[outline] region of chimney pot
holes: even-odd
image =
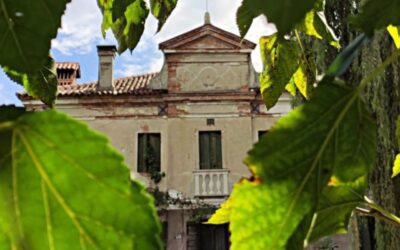
[[[114,61],[116,50],[117,52],[116,46],[112,45],[99,45],[98,44],[97,49],[99,60],[99,66],[98,87],[100,89],[113,89],[114,87],[113,72],[114,74]]]

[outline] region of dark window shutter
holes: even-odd
[[[222,169],[222,160],[221,137],[221,131],[211,131],[209,132],[199,132],[199,139],[200,169]]]
[[[146,134],[138,134],[138,162],[137,164],[138,172],[149,172],[151,167],[155,171],[160,171],[161,155],[161,143],[160,139],[161,137],[159,133],[150,133]]]

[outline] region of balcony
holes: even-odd
[[[194,176],[195,188],[195,193],[194,193],[196,197],[224,197],[229,196],[229,190],[228,181],[229,169],[206,169],[204,170],[197,170],[193,171]]]

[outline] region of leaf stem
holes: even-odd
[[[356,206],[355,211],[356,213],[363,216],[374,217],[374,218],[382,220],[390,224],[395,226],[400,227],[400,218],[397,217],[393,215],[395,217],[390,216],[389,218],[386,214],[383,214],[382,212],[375,209],[368,209],[357,207]]]
[[[304,46],[302,42],[298,32],[296,28],[294,31],[294,32],[298,43],[302,53],[304,61],[305,61],[309,70],[312,74],[315,82],[316,79],[316,75],[311,66],[311,64],[307,58],[305,51]]]

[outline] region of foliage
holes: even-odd
[[[367,34],[372,37],[374,30],[379,29],[385,28],[389,25],[393,25],[396,26],[400,25],[400,17],[398,13],[400,12],[400,2],[396,0],[383,0],[379,1],[375,0],[367,0],[361,7],[360,14],[355,17],[353,21],[355,26],[363,30]]]
[[[57,74],[53,59],[49,56],[46,64],[39,70],[33,74],[18,73],[17,71],[11,70],[7,67],[3,68],[9,78],[16,82],[18,82],[22,84],[27,92],[33,97],[41,99],[44,103],[51,107],[54,103],[56,98],[57,88]]]
[[[255,176],[249,180],[245,179],[235,185],[232,195],[209,222],[215,223],[230,222],[232,249],[299,249],[309,242],[326,235],[345,231],[350,213],[358,205],[363,204],[380,213],[387,220],[400,224],[399,219],[368,199],[361,199],[365,187],[364,180],[375,161],[375,122],[363,100],[362,93],[368,84],[399,56],[399,50],[389,57],[355,87],[345,87],[356,83],[342,83],[338,77],[345,73],[361,46],[379,29],[387,28],[397,47],[399,42],[400,5],[397,0],[366,0],[354,19],[350,20],[352,26],[365,32],[346,47],[328,69],[322,82],[318,82],[314,55],[303,46],[304,37],[320,39],[339,49],[337,38],[325,21],[323,0],[244,0],[237,12],[237,22],[242,38],[246,34],[254,18],[262,14],[277,25],[278,33],[271,37],[261,39],[264,69],[260,78],[262,94],[268,108],[272,107],[286,89],[294,96],[298,90],[309,101],[281,119],[274,127],[250,152],[246,161]],[[0,205],[0,249],[20,248],[39,249],[70,248],[71,242],[94,248],[117,248],[160,249],[159,226],[151,200],[138,183],[128,184],[128,171],[119,155],[109,147],[106,140],[80,123],[54,111],[31,113],[16,108],[0,107],[0,114],[0,194],[3,201]],[[33,1],[28,5],[22,0],[0,0],[0,28],[1,38],[0,65],[13,80],[23,85],[29,94],[52,106],[56,96],[55,77],[49,51],[51,39],[55,37],[68,0],[56,1]],[[102,31],[111,29],[119,42],[118,53],[134,49],[142,35],[149,10],[145,0],[97,0],[103,15]],[[177,4],[177,0],[150,0],[150,12],[159,20],[159,31]],[[76,151],[76,141],[83,147]],[[319,86],[312,92],[314,84]]]
[[[302,0],[304,1],[290,0],[283,1],[277,0],[272,0],[268,1],[262,0],[243,0],[242,4],[237,11],[237,23],[242,37],[244,37],[251,25],[254,18],[260,15],[265,15],[269,21],[275,23],[278,29],[279,37],[282,37],[293,29],[295,25],[301,22],[305,16],[307,12],[311,10],[316,1],[314,0]]]
[[[106,138],[90,130],[87,126],[53,110],[31,113],[18,108],[2,107],[0,119],[0,134],[2,141],[0,152],[1,165],[0,172],[0,200],[5,202],[0,202],[0,226],[8,243],[3,249],[77,249],[156,249],[160,247],[159,233],[160,229],[152,200],[140,183],[134,181],[129,186],[129,169],[124,165],[122,156],[111,148]],[[76,145],[79,140],[79,149]]]
[[[174,9],[177,3],[177,0],[150,0],[151,10],[152,13],[154,17],[155,17],[159,20],[158,27],[157,31],[160,31],[163,26],[171,13]]]
[[[392,25],[389,25],[387,28],[388,31],[391,36],[392,37],[395,44],[397,48],[400,48],[400,32],[399,27],[396,27]]]
[[[0,32],[1,36],[0,41],[1,48],[0,53],[0,64],[5,71],[11,74],[11,79],[24,86],[24,87],[29,94],[42,100],[47,104],[51,106],[55,100],[54,75],[52,63],[52,59],[48,59],[51,41],[57,35],[57,31],[61,24],[61,17],[69,0],[53,1],[49,0],[37,1],[33,1],[28,4],[24,1],[6,0],[0,1]],[[39,16],[38,13],[44,13]]]

